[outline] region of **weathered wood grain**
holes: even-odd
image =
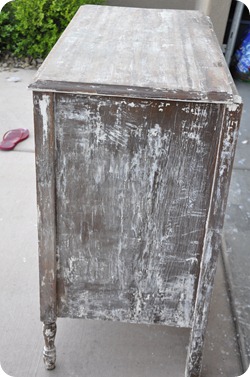
[[[178,93],[186,93],[184,100],[190,99],[201,100],[223,100],[232,99],[236,92],[235,88],[209,19],[198,11],[169,10],[133,8],[115,7],[86,5],[80,8],[74,19],[64,33],[40,69],[35,81],[31,87],[38,89],[76,91],[91,93],[124,95],[141,97],[140,93],[146,93],[141,88],[145,88],[148,97],[180,99]]]
[[[204,249],[202,253],[201,268],[198,285],[194,315],[187,358],[186,371],[185,377],[199,377],[201,372],[203,349],[209,307],[213,286],[218,254],[221,249],[221,242],[224,217],[234,157],[242,108],[241,104],[225,105],[223,125],[221,129],[220,142],[214,175],[213,189],[211,195],[211,200],[209,208],[204,245]]]
[[[185,327],[191,327],[192,316],[208,208],[210,200],[213,174],[219,139],[222,105],[179,103],[173,102],[130,100],[111,97],[95,97],[56,94],[56,100],[57,184],[57,216],[59,260],[58,288],[60,292],[58,304],[58,316],[116,319],[123,321],[152,323],[157,322]]]
[[[34,113],[35,133],[36,155],[37,191],[38,213],[38,229],[39,251],[40,294],[40,315],[42,321],[47,323],[56,321],[56,227],[55,220],[56,216],[55,197],[55,176],[54,169],[55,149],[54,144],[55,140],[54,135],[54,95],[50,93],[42,93],[34,92]]]

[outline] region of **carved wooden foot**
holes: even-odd
[[[54,343],[56,334],[56,323],[54,322],[52,323],[44,323],[43,326],[43,334],[45,342],[45,344],[43,352],[43,358],[46,370],[51,370],[55,368],[56,356],[56,348]]]

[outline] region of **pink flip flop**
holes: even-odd
[[[0,150],[7,151],[9,151],[15,148],[16,145],[20,142],[28,138],[29,136],[29,130],[27,129],[20,128],[18,129],[11,130],[6,132],[3,137],[3,141],[0,144]]]

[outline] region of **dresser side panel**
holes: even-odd
[[[58,305],[58,315],[62,316],[113,319],[132,322],[159,323],[187,327],[191,324],[204,237],[220,131],[222,105],[158,101],[77,95],[56,94],[56,162],[57,201]]]

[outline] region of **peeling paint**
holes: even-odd
[[[43,144],[44,146],[47,140],[48,130],[49,125],[48,116],[48,114],[47,113],[50,100],[50,96],[46,95],[43,95],[43,97],[39,102],[40,107],[41,115],[43,119]]]
[[[207,104],[188,104],[190,111],[179,123],[177,118],[182,104],[159,101],[109,98],[104,99],[96,97],[59,95],[56,107],[59,115],[56,121],[58,152],[65,149],[66,153],[59,153],[57,169],[58,211],[57,217],[60,255],[57,268],[59,281],[59,289],[63,292],[59,307],[59,314],[92,318],[114,318],[120,321],[152,323],[157,322],[187,327],[191,326],[197,272],[199,267],[198,258],[205,226],[206,204],[202,204],[207,187],[207,172],[214,158],[214,149],[218,139],[212,122],[209,129],[207,118],[213,114]],[[92,288],[96,283],[99,288],[92,298]],[[214,143],[204,137],[209,131]],[[73,250],[72,254],[66,258],[67,250]],[[155,116],[150,118],[146,116],[149,111]],[[67,127],[68,118],[72,125],[71,129]],[[74,187],[68,184],[74,180]],[[165,110],[159,113],[159,107]],[[186,156],[184,160],[180,151]],[[199,174],[201,182],[196,179]]]

